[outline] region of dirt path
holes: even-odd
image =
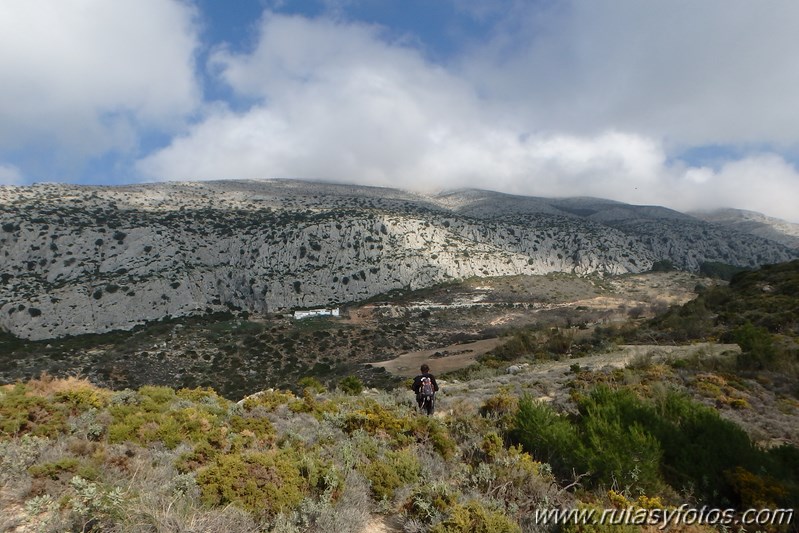
[[[384,368],[390,373],[404,377],[411,377],[416,375],[422,363],[427,363],[438,374],[463,368],[474,363],[476,358],[495,348],[502,341],[496,337],[468,343],[450,345],[445,347],[405,353],[392,360],[367,364],[373,367]]]
[[[360,532],[362,533],[402,533],[404,530],[402,526],[402,521],[397,517],[373,516]]]

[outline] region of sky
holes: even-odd
[[[799,223],[799,3],[794,0],[660,0],[235,0],[2,0],[0,8],[0,184],[55,182],[105,185],[180,180],[295,178],[385,186],[427,192],[473,187],[534,196],[592,196],[686,211],[735,206]]]

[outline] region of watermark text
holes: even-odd
[[[755,527],[771,525],[787,525],[793,523],[794,509],[751,509],[740,511],[733,509],[723,509],[704,506],[699,508],[682,505],[680,507],[647,509],[636,507],[602,509],[588,508],[562,509],[536,509],[534,519],[539,524],[631,525],[656,526],[662,530],[674,525],[700,525],[734,527]]]

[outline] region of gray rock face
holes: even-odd
[[[670,210],[591,199],[553,200],[510,196],[482,191],[465,191],[425,197],[396,190],[280,180],[157,184],[114,188],[43,185],[28,187],[0,187],[0,327],[23,338],[40,339],[129,328],[147,321],[237,308],[260,313],[307,307],[330,306],[361,300],[396,288],[416,289],[458,278],[563,272],[580,274],[637,272],[649,269],[654,261],[668,259],[681,268],[695,270],[705,260],[747,266],[791,260],[797,253],[777,243],[722,228]]]
[[[780,243],[795,249],[799,249],[799,224],[789,222],[771,217],[755,212],[733,209],[720,209],[714,211],[693,213],[697,218],[744,233],[748,233]]]

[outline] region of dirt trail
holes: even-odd
[[[377,516],[373,516],[360,532],[362,533],[401,533],[404,531],[401,520],[397,517]]]

